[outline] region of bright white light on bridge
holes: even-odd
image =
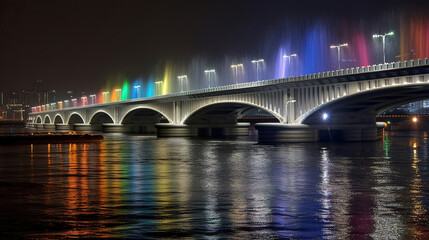
[[[255,63],[259,63],[264,62],[264,59],[259,59],[257,60],[253,60],[250,62]]]
[[[203,71],[206,73],[215,73],[215,69],[212,69],[208,70]]]
[[[322,118],[323,120],[327,120],[329,116],[328,113],[323,113]]]
[[[413,122],[417,122],[418,121],[417,117],[413,117],[412,120]]]
[[[142,86],[138,85],[133,87],[135,88],[136,89],[137,89],[141,87]]]
[[[296,57],[297,55],[295,52],[294,54],[288,55],[283,55],[283,59],[284,58]]]

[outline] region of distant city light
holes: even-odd
[[[418,118],[417,117],[413,117],[412,120],[413,122],[417,122],[418,120]]]

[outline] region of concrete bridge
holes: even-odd
[[[261,123],[256,125],[260,142],[312,142],[328,137],[346,141],[369,141],[376,140],[384,126],[376,123],[376,115],[390,108],[418,100],[429,98],[429,59],[382,64],[358,68],[345,69],[289,78],[268,80],[195,90],[147,98],[61,109],[55,109],[54,105],[46,105],[46,111],[29,113],[29,125],[38,129],[55,130],[91,130],[107,132],[120,132],[157,133],[158,137],[167,136],[242,135],[248,134],[249,124],[237,123],[237,117],[243,116],[256,109],[261,109],[269,113],[277,119],[279,123]]]

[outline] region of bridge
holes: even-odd
[[[249,124],[237,123],[237,119],[256,109],[262,109],[277,119],[279,123],[256,123],[259,142],[313,142],[329,136],[344,141],[375,141],[385,125],[376,123],[376,116],[387,109],[411,102],[429,98],[429,59],[422,59],[331,71],[302,76],[244,83],[183,92],[146,98],[60,109],[56,109],[54,104],[45,106],[45,111],[37,111],[29,114],[29,125],[38,129],[53,130],[61,130],[119,132],[156,133],[158,137],[170,136],[208,136],[247,135],[249,131]]]

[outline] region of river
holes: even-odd
[[[209,239],[232,238],[276,239],[283,238],[312,239],[316,238],[337,239],[357,238],[394,239],[429,238],[429,195],[428,132],[392,132],[385,135],[383,141],[355,143],[319,143],[268,145],[258,145],[255,136],[225,139],[165,138],[120,134],[106,134],[103,141],[94,143],[5,145],[0,145],[0,229],[2,238],[40,238],[49,239],[72,238],[121,238],[142,239],[165,238],[205,238]]]

